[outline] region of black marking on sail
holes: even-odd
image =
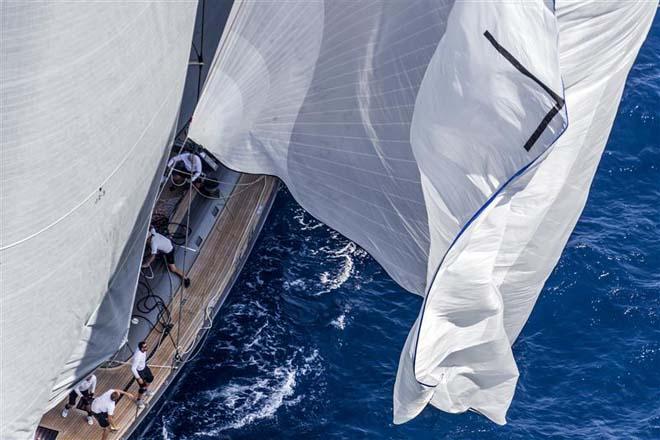
[[[484,35],[488,41],[492,44],[495,49],[521,73],[531,79],[541,87],[556,103],[545,116],[525,144],[524,147],[526,151],[530,150],[553,119],[565,105],[564,99],[556,93],[521,64],[514,56],[498,43],[489,31],[485,31]]]

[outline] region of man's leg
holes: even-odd
[[[71,391],[68,397],[68,401],[66,405],[65,404],[65,409],[68,410],[72,407],[75,406],[77,399],[77,394],[74,392],[76,391]]]
[[[138,383],[139,387],[136,403],[139,409],[143,409],[145,405],[143,400],[143,396],[147,389],[147,384],[142,378],[140,383]]]
[[[154,378],[152,373],[149,367],[145,365],[145,369],[140,372],[141,377],[142,377],[145,384],[144,389],[145,387],[145,392],[148,396],[150,395],[147,391]]]
[[[106,426],[103,430],[101,440],[107,440],[108,433],[108,429]]]
[[[147,390],[149,385],[146,381],[142,375],[142,371],[141,371],[139,372],[138,372],[140,376],[140,382],[138,383],[139,387],[138,392],[138,397],[137,401],[138,403],[142,401],[143,396]]]
[[[172,263],[168,263],[168,267],[170,271],[178,276],[183,279],[185,276],[183,272],[174,264]]]
[[[168,267],[170,271],[180,277],[183,281],[185,287],[189,287],[190,285],[190,279],[185,277],[185,275],[182,270],[179,269],[176,265],[172,263],[168,263]]]
[[[82,409],[86,411],[89,417],[90,415],[90,418],[93,414],[91,411],[91,403],[93,399],[90,394],[89,391],[85,391],[84,393],[83,391],[82,405]]]
[[[62,410],[61,415],[63,417],[67,417],[70,409],[72,407],[75,405],[77,399],[77,395],[75,391],[71,391],[68,397],[68,401],[65,405],[64,409]]]

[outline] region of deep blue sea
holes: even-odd
[[[514,349],[520,372],[517,391],[508,415],[508,425],[500,427],[475,414],[450,415],[431,408],[404,426],[392,425],[392,390],[401,348],[420,307],[421,299],[400,289],[368,254],[306,213],[285,190],[281,190],[263,232],[200,354],[190,363],[158,412],[149,415],[151,424],[141,439],[268,439],[272,438],[511,439],[561,438],[605,439],[660,438],[660,21],[658,17],[630,75],[609,142],[594,181],[586,208]]]

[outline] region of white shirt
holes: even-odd
[[[74,389],[75,393],[81,398],[83,391],[88,391],[94,394],[96,388],[97,380],[96,376],[92,374],[91,376],[87,377],[77,385]]]
[[[154,255],[160,251],[164,253],[169,253],[173,250],[173,246],[171,241],[166,237],[156,232],[155,228],[151,228],[151,243],[150,241],[151,253]]]
[[[109,415],[113,415],[115,408],[115,402],[111,398],[112,393],[116,391],[116,390],[111,389],[106,392],[100,396],[95,398],[92,402],[91,407],[92,412],[98,414],[102,413],[106,413]]]
[[[146,361],[147,353],[141,351],[138,347],[133,355],[132,362],[131,370],[135,378],[138,379],[140,378],[138,372],[143,370],[146,365]]]
[[[192,179],[193,183],[201,174],[202,170],[202,163],[201,159],[198,155],[191,153],[183,153],[178,155],[171,158],[168,163],[168,167],[171,168],[176,165],[179,161],[182,161],[186,170],[192,174]]]

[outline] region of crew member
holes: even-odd
[[[180,185],[185,181],[186,176],[191,176],[191,180],[195,185],[200,185],[201,181],[199,179],[202,173],[202,160],[195,152],[185,152],[171,158],[168,163],[168,168],[173,168],[172,178],[175,184]]]
[[[182,153],[171,158],[168,163],[168,168],[173,168],[172,178],[175,185],[179,186],[185,182],[186,177],[190,176],[191,182],[202,196],[209,198],[217,198],[220,194],[218,186],[218,182],[206,178],[203,173],[203,164],[198,152],[202,149],[200,146],[194,145],[192,151]]]
[[[97,382],[97,378],[94,374],[90,374],[83,380],[77,384],[69,394],[67,403],[61,413],[62,417],[67,417],[71,408],[75,406],[78,399],[80,398],[83,406],[86,410],[88,414],[87,417],[87,423],[91,425],[93,424],[92,411],[88,408],[93,398]]]
[[[97,420],[101,428],[103,428],[102,440],[107,440],[108,430],[109,428],[112,432],[118,430],[113,420],[113,416],[116,404],[122,394],[135,401],[135,396],[130,393],[115,389],[110,389],[100,396],[95,398],[92,402],[91,407],[92,414]]]
[[[186,277],[182,270],[181,270],[175,265],[174,252],[174,246],[169,238],[156,232],[155,228],[151,227],[148,234],[147,241],[147,246],[150,251],[150,254],[141,267],[148,267],[154,260],[157,254],[163,254],[165,258],[169,270],[181,278],[185,287],[190,287],[190,279]]]
[[[144,407],[143,397],[146,393],[147,398],[151,393],[147,391],[150,384],[154,378],[150,368],[146,365],[147,355],[147,345],[145,341],[138,343],[138,347],[133,354],[131,370],[139,386],[138,398],[137,402],[139,409]]]

